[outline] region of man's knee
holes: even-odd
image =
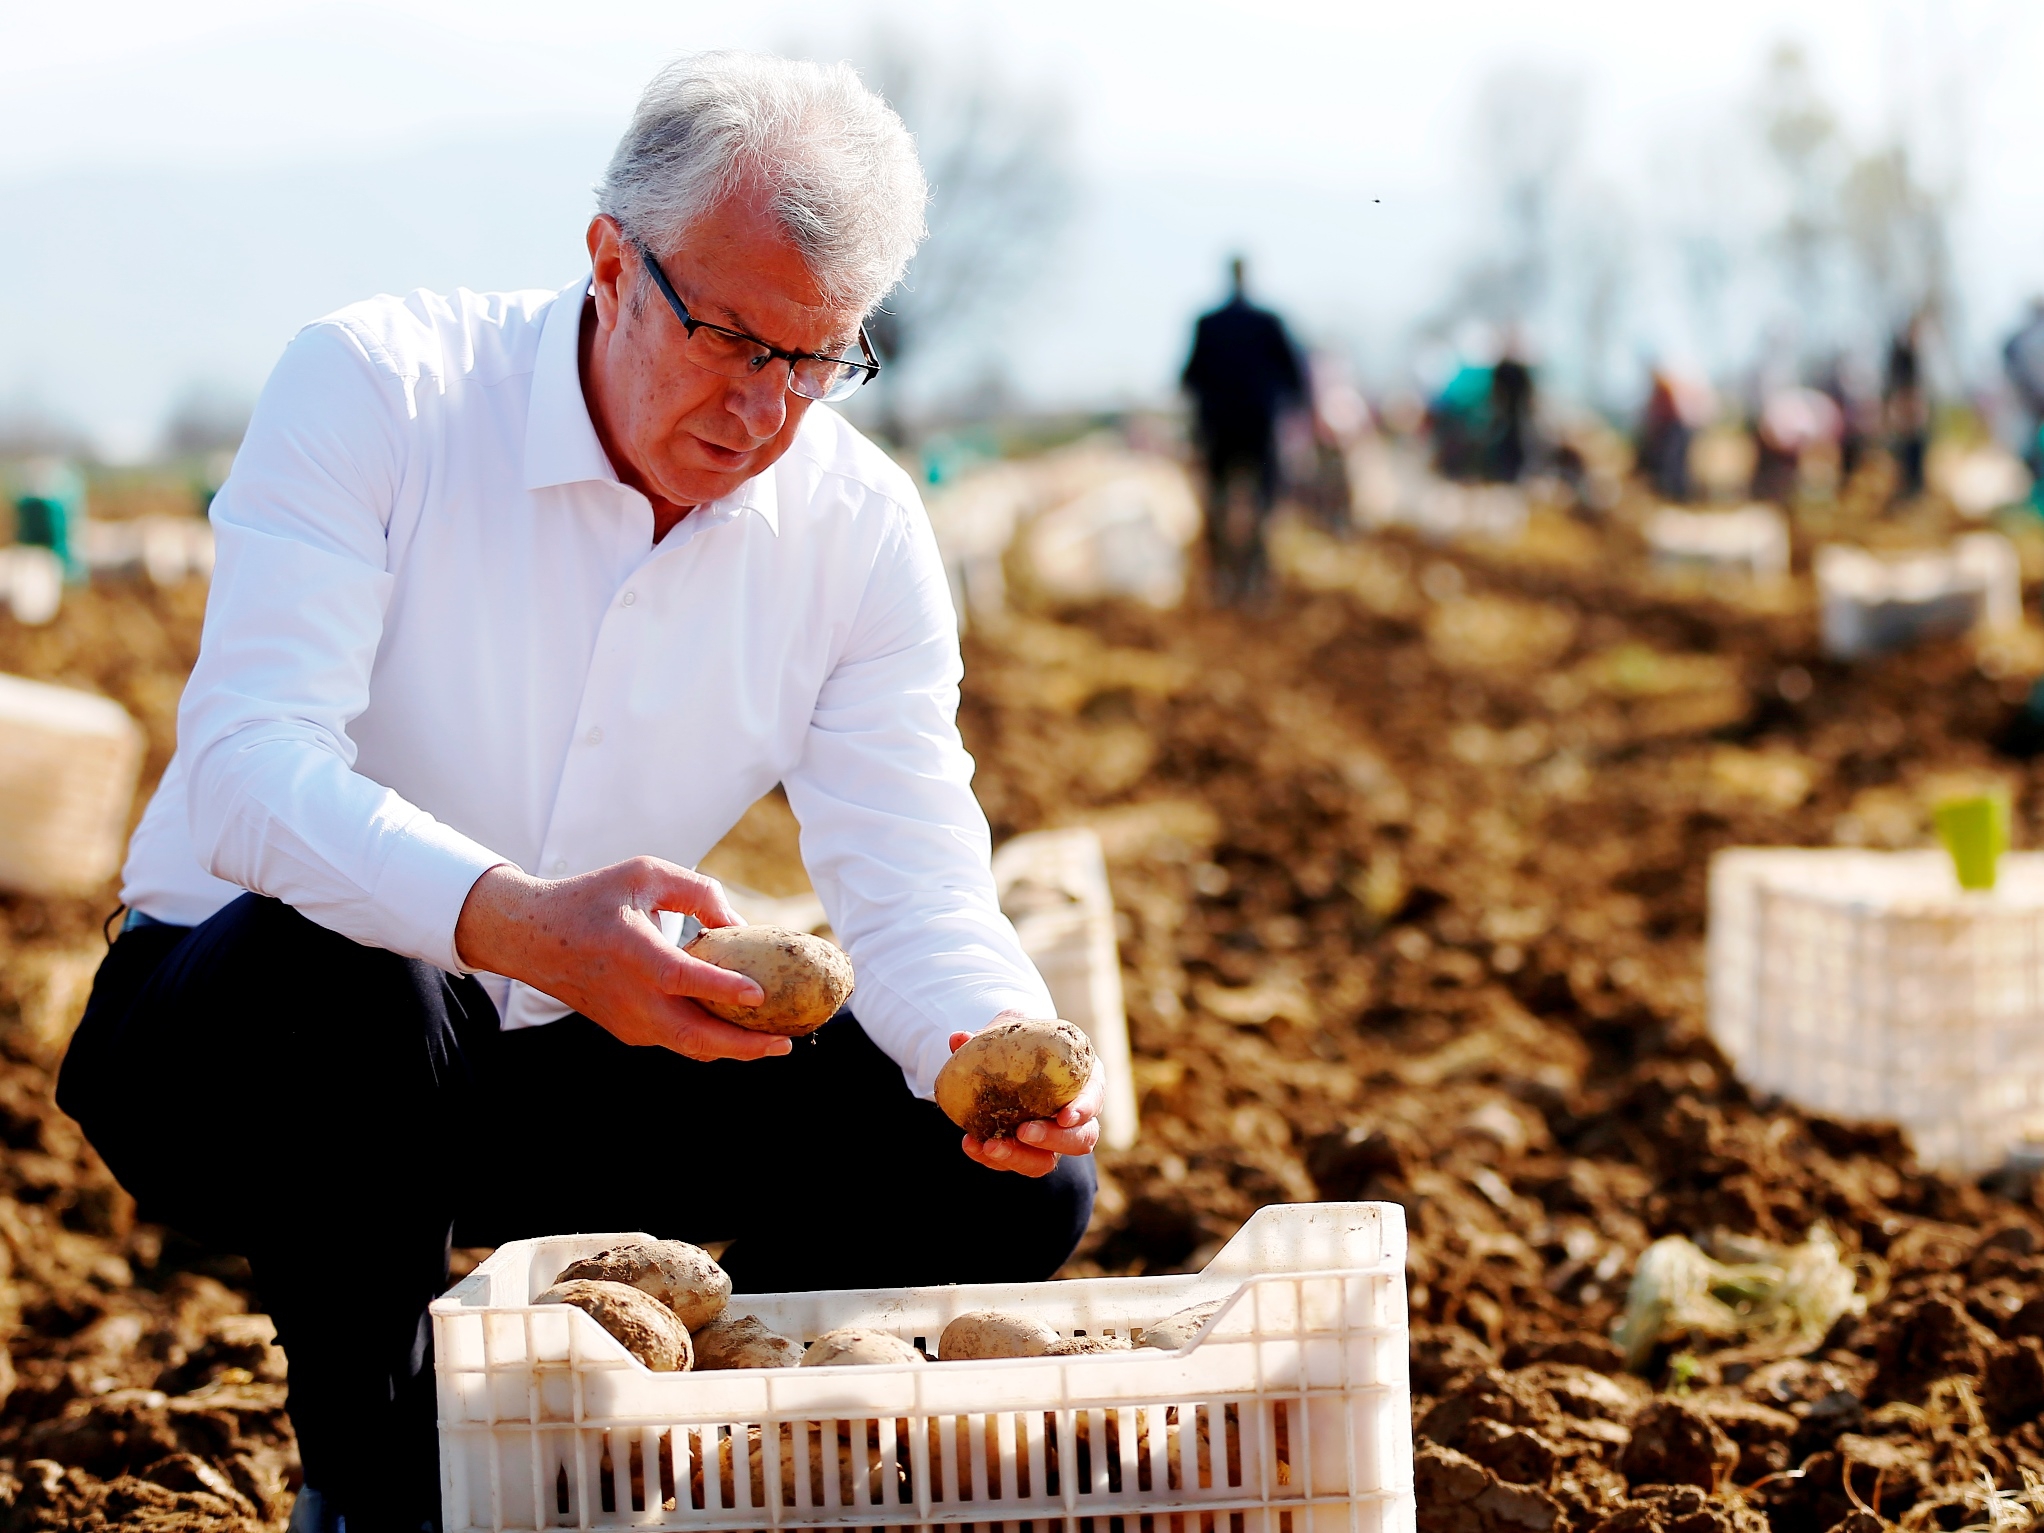
[[[1066,1157],[1048,1174],[1037,1179],[981,1168],[959,1192],[960,1205],[939,1221],[941,1246],[954,1253],[957,1270],[945,1281],[1038,1281],[1048,1279],[1068,1260],[1086,1232],[1095,1199],[1097,1174],[1093,1157]]]

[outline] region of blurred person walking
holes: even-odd
[[[1925,487],[1925,461],[1931,422],[1930,402],[1924,368],[1929,320],[1921,310],[1892,339],[1887,360],[1884,401],[1889,442],[1898,470],[1895,499],[1904,502],[1921,494]]]
[[[2044,295],[2032,299],[2026,320],[2009,339],[2004,347],[2003,358],[2006,373],[2025,413],[2025,434],[2023,456],[2035,479],[2044,482]]]
[[[1669,370],[1658,366],[1651,372],[1651,386],[1638,434],[1638,457],[1641,470],[1660,498],[1677,503],[1686,502],[1691,496],[1688,455],[1695,428],[1691,410],[1686,403],[1683,383]]]
[[[1239,256],[1230,261],[1231,295],[1226,304],[1200,317],[1181,382],[1194,399],[1198,439],[1206,470],[1206,535],[1211,599],[1221,607],[1259,598],[1269,586],[1265,526],[1276,499],[1279,479],[1277,425],[1284,412],[1305,400],[1305,373],[1286,327],[1277,315],[1250,302],[1246,293],[1246,262]]]
[[[1533,453],[1536,382],[1533,370],[1524,359],[1516,336],[1508,340],[1490,375],[1489,403],[1488,478],[1494,483],[1516,483],[1525,475]]]

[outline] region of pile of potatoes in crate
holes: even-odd
[[[532,1302],[578,1307],[653,1372],[751,1368],[865,1366],[1084,1355],[1131,1350],[1136,1343],[1128,1336],[1062,1335],[1039,1318],[1009,1311],[973,1311],[954,1318],[941,1333],[935,1360],[893,1332],[860,1325],[835,1328],[807,1341],[776,1333],[755,1316],[731,1310],[731,1280],[707,1250],[678,1240],[633,1241],[572,1262]],[[1142,1332],[1141,1346],[1174,1350],[1189,1344],[1220,1306],[1214,1301],[1165,1316]]]
[[[1974,1184],[1920,1170],[1892,1130],[1817,1119],[1747,1095],[1703,1034],[1700,951],[1708,854],[1730,843],[1907,845],[1927,835],[1927,803],[1948,776],[1993,773],[2014,790],[2018,845],[2044,844],[2044,777],[1990,749],[2029,684],[2026,657],[1955,642],[1847,669],[1820,658],[1814,614],[1795,600],[1748,601],[1656,588],[1627,533],[1536,520],[1517,551],[1458,552],[1391,538],[1342,543],[1287,537],[1285,587],[1267,614],[1158,613],[1133,606],[1019,614],[969,634],[962,720],[996,836],[1065,823],[1095,824],[1110,854],[1143,1122],[1135,1147],[1105,1155],[1097,1216],[1072,1272],[1159,1272],[1197,1267],[1261,1203],[1319,1198],[1391,1198],[1408,1210],[1421,1520],[1428,1533],[1745,1533],[2022,1528],[2032,1522],[2044,1451],[2044,1220],[2025,1181]],[[280,1528],[297,1473],[278,1353],[233,1261],[142,1224],[49,1096],[50,1071],[99,951],[100,902],[0,899],[0,1229],[12,1388],[0,1405],[0,1533],[17,1528]],[[1730,1266],[1745,1246],[1798,1250],[1820,1225],[1852,1272],[1853,1299],[1816,1338],[1726,1331],[1672,1310],[1630,1368],[1614,1338],[1638,1261],[1655,1240],[1682,1235]],[[84,590],[47,629],[0,624],[0,669],[115,695],[149,730],[152,780],[170,751],[177,689],[196,648],[200,590]],[[695,1367],[708,1366],[716,1320],[688,1336]],[[723,1331],[755,1343],[740,1300]]]

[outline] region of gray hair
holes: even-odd
[[[734,192],[759,193],[829,301],[867,315],[902,277],[923,236],[928,189],[911,136],[898,115],[845,64],[822,65],[745,52],[719,50],[670,63],[649,83],[597,189],[599,208],[632,237],[666,248]]]

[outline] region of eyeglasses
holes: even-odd
[[[827,402],[842,401],[878,375],[881,366],[862,325],[858,337],[864,361],[779,348],[746,333],[697,319],[691,315],[647,245],[634,239],[638,253],[686,333],[684,353],[693,363],[721,376],[745,379],[756,375],[776,359],[789,363],[788,391],[806,399]]]

